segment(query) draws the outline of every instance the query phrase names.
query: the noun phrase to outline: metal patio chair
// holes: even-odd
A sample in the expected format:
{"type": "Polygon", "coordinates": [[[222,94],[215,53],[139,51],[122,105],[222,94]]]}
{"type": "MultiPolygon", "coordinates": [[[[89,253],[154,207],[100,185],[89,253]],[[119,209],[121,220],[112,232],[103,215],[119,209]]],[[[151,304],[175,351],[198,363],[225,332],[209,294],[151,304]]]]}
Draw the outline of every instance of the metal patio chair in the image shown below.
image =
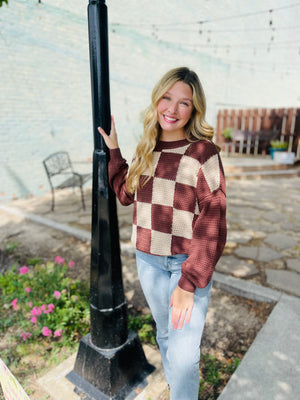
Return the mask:
{"type": "Polygon", "coordinates": [[[51,189],[52,195],[52,201],[51,210],[54,211],[55,203],[55,190],[57,189],[72,188],[79,187],[81,192],[81,196],[82,204],[84,210],[86,209],[85,205],[83,189],[83,185],[92,177],[92,173],[86,174],[81,174],[74,172],[73,168],[68,152],[62,151],[51,154],[42,161],[48,178],[51,189]]]}

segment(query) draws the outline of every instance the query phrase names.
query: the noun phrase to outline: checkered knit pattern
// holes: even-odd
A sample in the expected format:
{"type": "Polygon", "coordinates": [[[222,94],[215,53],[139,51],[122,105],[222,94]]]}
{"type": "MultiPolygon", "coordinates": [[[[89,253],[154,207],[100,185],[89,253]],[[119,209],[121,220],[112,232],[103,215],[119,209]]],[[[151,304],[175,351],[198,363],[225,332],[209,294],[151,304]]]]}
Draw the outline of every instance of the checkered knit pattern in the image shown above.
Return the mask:
{"type": "MultiPolygon", "coordinates": [[[[222,253],[226,240],[226,215],[225,182],[222,164],[216,147],[209,141],[203,140],[192,143],[186,140],[171,142],[159,142],[154,150],[153,157],[154,174],[147,183],[133,195],[126,191],[126,177],[128,166],[122,157],[119,149],[112,150],[109,168],[110,182],[117,196],[122,204],[127,205],[134,202],[132,241],[138,250],[155,255],[168,256],[176,254],[189,254],[188,258],[182,265],[182,276],[179,282],[179,286],[184,289],[193,292],[196,287],[204,288],[209,282],[215,266],[222,253]]],[[[141,179],[148,177],[150,172],[146,171],[141,179]]]]}

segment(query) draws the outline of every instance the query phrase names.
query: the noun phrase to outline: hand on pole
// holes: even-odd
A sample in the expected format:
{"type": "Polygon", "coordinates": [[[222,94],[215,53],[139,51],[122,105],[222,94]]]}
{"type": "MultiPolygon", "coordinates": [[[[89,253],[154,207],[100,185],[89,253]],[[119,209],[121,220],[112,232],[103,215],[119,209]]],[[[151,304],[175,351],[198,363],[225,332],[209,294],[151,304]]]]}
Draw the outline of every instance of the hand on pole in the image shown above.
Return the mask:
{"type": "Polygon", "coordinates": [[[111,117],[111,128],[110,135],[107,135],[105,131],[100,127],[98,127],[98,130],[99,132],[102,136],[104,140],[107,147],[112,150],[113,149],[119,148],[115,126],[114,119],[112,115],[111,117]]]}
{"type": "Polygon", "coordinates": [[[194,293],[181,289],[178,285],[171,296],[170,305],[172,308],[172,324],[174,329],[182,329],[184,322],[189,324],[191,317],[194,301],[194,293]]]}

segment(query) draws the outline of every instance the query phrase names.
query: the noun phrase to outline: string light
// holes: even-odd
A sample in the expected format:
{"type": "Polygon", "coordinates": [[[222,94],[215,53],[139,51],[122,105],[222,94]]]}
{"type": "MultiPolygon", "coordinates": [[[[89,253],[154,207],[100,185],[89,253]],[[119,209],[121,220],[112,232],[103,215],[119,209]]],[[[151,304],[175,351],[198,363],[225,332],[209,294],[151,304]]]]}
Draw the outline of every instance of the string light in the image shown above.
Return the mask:
{"type": "Polygon", "coordinates": [[[199,22],[200,26],[199,33],[201,35],[203,31],[202,22],[202,21],[199,22]]]}
{"type": "Polygon", "coordinates": [[[184,21],[179,21],[175,22],[159,24],[132,23],[114,23],[123,26],[127,26],[134,27],[132,26],[145,27],[149,27],[155,26],[158,28],[163,28],[167,26],[175,26],[176,29],[178,26],[182,26],[194,24],[205,24],[217,22],[227,20],[238,19],[242,19],[246,17],[254,16],[268,13],[281,10],[287,9],[295,7],[300,6],[300,2],[294,3],[289,5],[265,10],[258,11],[245,13],[241,14],[228,16],[213,18],[208,20],[188,21],[182,22],[184,21]]]}
{"type": "Polygon", "coordinates": [[[272,26],[273,22],[272,19],[272,11],[274,10],[270,9],[269,11],[270,15],[269,25],[272,26]]]}
{"type": "MultiPolygon", "coordinates": [[[[295,35],[291,36],[289,40],[280,39],[279,32],[298,30],[300,26],[293,26],[289,25],[283,26],[275,26],[276,19],[274,19],[275,13],[291,8],[300,6],[300,2],[295,3],[280,7],[275,7],[263,10],[244,13],[236,15],[223,16],[210,19],[205,19],[185,22],[181,21],[179,22],[147,24],[143,23],[123,24],[118,24],[121,26],[127,26],[131,29],[138,26],[138,31],[142,30],[151,30],[151,36],[162,44],[169,46],[176,46],[185,50],[190,49],[211,52],[216,55],[218,53],[229,54],[234,49],[240,49],[247,51],[252,48],[253,56],[257,56],[257,53],[263,51],[269,54],[275,51],[289,51],[298,49],[300,55],[299,41],[296,42],[295,35]],[[261,41],[255,41],[246,43],[242,41],[243,36],[236,36],[233,41],[231,35],[230,39],[224,35],[217,42],[214,34],[223,33],[229,33],[231,32],[269,32],[269,40],[261,41]],[[193,32],[199,36],[201,40],[191,40],[191,37],[183,43],[179,43],[175,36],[164,38],[163,31],[176,31],[176,33],[193,32]],[[239,27],[211,28],[208,29],[208,24],[212,24],[221,21],[237,20],[239,19],[244,22],[244,26],[240,28],[239,27]],[[264,14],[267,16],[267,23],[264,27],[260,26],[246,26],[245,18],[264,14]]],[[[113,26],[118,25],[114,22],[113,26]]]]}

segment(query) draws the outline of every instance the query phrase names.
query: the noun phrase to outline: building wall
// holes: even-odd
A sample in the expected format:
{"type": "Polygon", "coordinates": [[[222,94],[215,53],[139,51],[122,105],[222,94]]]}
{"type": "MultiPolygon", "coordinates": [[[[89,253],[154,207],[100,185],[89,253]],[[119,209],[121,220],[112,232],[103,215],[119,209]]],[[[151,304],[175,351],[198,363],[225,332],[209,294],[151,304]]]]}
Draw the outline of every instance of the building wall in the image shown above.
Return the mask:
{"type": "MultiPolygon", "coordinates": [[[[59,0],[43,0],[41,4],[34,0],[9,0],[9,6],[3,5],[0,11],[0,200],[5,202],[15,198],[44,194],[50,190],[41,161],[54,151],[67,150],[78,171],[90,171],[93,147],[86,5],[82,0],[63,2],[59,0]]],[[[231,63],[218,53],[206,50],[204,46],[197,48],[199,41],[186,32],[162,30],[164,36],[145,30],[142,25],[149,20],[164,23],[164,14],[185,21],[196,18],[196,14],[208,16],[223,12],[231,5],[231,13],[237,12],[237,0],[224,3],[218,8],[213,8],[209,2],[204,2],[200,11],[198,0],[191,0],[188,8],[184,0],[174,7],[172,1],[153,1],[142,7],[139,0],[128,2],[117,0],[113,2],[107,2],[109,17],[111,108],[116,120],[120,145],[126,158],[131,159],[137,141],[142,133],[141,113],[149,104],[152,87],[164,72],[176,66],[186,65],[194,69],[199,75],[206,93],[208,109],[207,118],[210,124],[215,125],[217,112],[222,105],[231,104],[254,106],[287,106],[299,100],[293,76],[286,76],[284,80],[277,79],[277,86],[271,85],[276,79],[269,73],[256,75],[251,71],[231,63]],[[251,76],[255,77],[249,86],[245,85],[251,76]]]]}

